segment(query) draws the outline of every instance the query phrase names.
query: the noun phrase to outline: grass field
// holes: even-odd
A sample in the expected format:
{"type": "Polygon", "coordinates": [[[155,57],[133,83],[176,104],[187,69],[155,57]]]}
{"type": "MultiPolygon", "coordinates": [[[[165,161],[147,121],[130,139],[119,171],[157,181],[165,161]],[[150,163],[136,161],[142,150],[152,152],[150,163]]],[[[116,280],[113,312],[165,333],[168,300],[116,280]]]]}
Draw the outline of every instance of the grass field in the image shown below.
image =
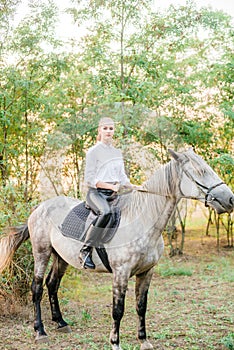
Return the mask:
{"type": "MultiPolygon", "coordinates": [[[[184,255],[171,259],[169,258],[167,248],[155,271],[150,290],[147,317],[148,336],[155,349],[160,350],[173,349],[182,350],[223,350],[234,350],[234,251],[223,247],[226,242],[221,240],[221,249],[217,253],[216,246],[216,241],[214,237],[193,238],[193,232],[187,233],[184,255]]],[[[71,334],[60,334],[55,329],[55,324],[51,321],[46,291],[43,298],[43,318],[46,330],[50,336],[50,343],[35,345],[34,341],[33,320],[33,309],[31,303],[23,307],[14,305],[11,312],[9,306],[1,304],[0,329],[0,349],[23,350],[36,349],[43,350],[54,349],[73,350],[77,349],[88,350],[110,349],[109,340],[109,334],[111,327],[111,305],[112,301],[111,288],[111,274],[101,275],[87,273],[70,268],[61,285],[60,294],[61,308],[65,318],[73,330],[71,334]]],[[[123,350],[138,350],[139,346],[136,336],[137,317],[135,311],[134,288],[134,278],[129,281],[129,286],[126,301],[126,308],[121,327],[121,341],[123,350]]]]}

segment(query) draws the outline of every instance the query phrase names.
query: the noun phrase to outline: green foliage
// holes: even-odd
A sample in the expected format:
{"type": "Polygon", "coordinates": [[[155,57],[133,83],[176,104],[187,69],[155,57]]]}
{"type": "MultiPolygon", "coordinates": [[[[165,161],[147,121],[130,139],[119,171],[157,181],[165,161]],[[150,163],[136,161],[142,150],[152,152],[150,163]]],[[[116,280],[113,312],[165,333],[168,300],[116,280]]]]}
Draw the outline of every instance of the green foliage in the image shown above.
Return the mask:
{"type": "Polygon", "coordinates": [[[224,345],[226,349],[231,350],[233,350],[234,348],[234,333],[231,333],[229,334],[221,340],[221,344],[223,344],[224,345]]]}
{"type": "Polygon", "coordinates": [[[199,151],[203,153],[207,152],[207,149],[208,145],[211,146],[213,134],[209,119],[205,121],[195,120],[186,120],[181,123],[179,123],[178,132],[185,144],[189,144],[195,146],[199,151]]]}
{"type": "MultiPolygon", "coordinates": [[[[0,294],[13,303],[16,300],[24,303],[28,301],[28,293],[29,293],[33,275],[33,258],[30,240],[18,249],[15,254],[13,262],[10,265],[0,276],[0,294]]],[[[24,195],[25,191],[21,186],[18,186],[14,183],[8,183],[1,189],[0,196],[0,239],[3,234],[7,234],[11,227],[17,226],[26,222],[30,212],[30,209],[36,205],[37,203],[36,197],[25,205],[24,195]]]]}
{"type": "Polygon", "coordinates": [[[7,299],[11,300],[12,302],[19,301],[24,303],[28,303],[28,296],[30,289],[33,277],[33,259],[31,246],[31,242],[27,242],[15,253],[14,261],[7,270],[4,271],[0,276],[0,295],[2,295],[7,299]]]}
{"type": "Polygon", "coordinates": [[[0,228],[1,232],[5,228],[9,226],[16,226],[20,224],[25,222],[30,212],[31,208],[37,205],[38,201],[36,194],[32,200],[26,204],[24,198],[24,193],[25,189],[19,185],[13,182],[9,182],[6,186],[2,187],[0,194],[0,228]]]}
{"type": "Polygon", "coordinates": [[[218,152],[218,156],[210,161],[211,165],[220,175],[231,188],[234,188],[234,180],[233,173],[234,163],[234,159],[230,154],[226,153],[222,153],[222,150],[220,154],[220,152],[218,152]]]}

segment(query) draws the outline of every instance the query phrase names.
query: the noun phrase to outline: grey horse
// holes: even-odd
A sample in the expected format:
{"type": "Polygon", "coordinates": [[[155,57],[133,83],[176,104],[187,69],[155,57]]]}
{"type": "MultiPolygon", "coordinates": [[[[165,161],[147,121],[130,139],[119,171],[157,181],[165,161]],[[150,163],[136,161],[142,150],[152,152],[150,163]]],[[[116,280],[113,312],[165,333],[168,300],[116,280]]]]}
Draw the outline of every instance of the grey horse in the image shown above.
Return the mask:
{"type": "MultiPolygon", "coordinates": [[[[234,203],[234,196],[232,192],[202,158],[190,149],[184,153],[170,152],[173,158],[170,162],[156,170],[155,174],[143,184],[143,192],[136,191],[120,197],[119,205],[122,213],[119,227],[113,239],[105,245],[113,275],[113,304],[112,308],[113,326],[110,335],[110,342],[113,350],[120,350],[120,323],[124,313],[124,304],[128,281],[131,276],[136,276],[136,309],[138,316],[138,337],[141,350],[153,349],[152,345],[147,339],[145,321],[148,291],[155,266],[163,254],[164,246],[162,234],[175,207],[181,198],[190,198],[200,200],[207,206],[214,208],[219,213],[232,212],[234,203]]],[[[0,272],[6,266],[21,243],[30,237],[32,244],[34,259],[34,277],[32,285],[32,292],[35,314],[34,328],[37,342],[45,341],[47,337],[41,317],[41,309],[40,305],[42,297],[44,276],[51,254],[53,257],[52,267],[46,279],[52,314],[52,320],[56,322],[60,331],[69,332],[70,328],[62,316],[59,306],[57,294],[60,283],[68,264],[80,269],[78,255],[82,242],[63,236],[59,227],[70,210],[80,202],[62,195],[41,203],[31,214],[26,225],[1,239],[0,244],[0,272]]],[[[94,250],[93,257],[96,268],[93,272],[108,272],[96,252],[94,250]]]]}

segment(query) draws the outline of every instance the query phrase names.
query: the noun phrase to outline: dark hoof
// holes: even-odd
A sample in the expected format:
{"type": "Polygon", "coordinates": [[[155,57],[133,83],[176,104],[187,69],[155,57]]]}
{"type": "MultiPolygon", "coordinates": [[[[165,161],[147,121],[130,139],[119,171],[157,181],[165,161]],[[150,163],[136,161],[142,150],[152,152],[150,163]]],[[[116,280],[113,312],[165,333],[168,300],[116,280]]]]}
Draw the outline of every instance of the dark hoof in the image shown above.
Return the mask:
{"type": "Polygon", "coordinates": [[[42,343],[48,343],[49,341],[49,337],[46,335],[41,335],[37,334],[35,338],[35,343],[39,344],[42,343]]]}
{"type": "Polygon", "coordinates": [[[58,327],[57,330],[58,332],[65,333],[71,333],[72,331],[69,325],[66,325],[62,327],[58,327]]]}

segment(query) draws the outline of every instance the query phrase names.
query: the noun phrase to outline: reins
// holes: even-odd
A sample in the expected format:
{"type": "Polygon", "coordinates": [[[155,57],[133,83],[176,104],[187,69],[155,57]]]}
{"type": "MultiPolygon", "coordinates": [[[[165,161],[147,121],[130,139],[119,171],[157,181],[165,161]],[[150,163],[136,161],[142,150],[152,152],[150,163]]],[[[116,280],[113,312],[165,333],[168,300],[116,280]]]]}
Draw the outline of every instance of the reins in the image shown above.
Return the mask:
{"type": "MultiPolygon", "coordinates": [[[[189,179],[197,185],[205,195],[205,198],[201,197],[192,197],[184,196],[180,187],[181,181],[179,185],[180,191],[180,192],[183,198],[198,199],[205,199],[205,206],[208,207],[208,203],[214,201],[218,202],[220,206],[222,206],[221,202],[216,198],[212,196],[211,191],[221,185],[225,184],[224,182],[220,182],[216,184],[209,187],[206,186],[194,179],[192,177],[184,168],[183,171],[189,179]],[[211,197],[209,200],[209,196],[211,197]]],[[[165,197],[173,198],[173,196],[160,193],[153,191],[148,190],[143,188],[138,188],[140,189],[134,188],[136,189],[129,189],[125,191],[120,190],[119,192],[118,190],[118,194],[121,195],[127,194],[133,192],[134,190],[139,192],[146,193],[147,193],[160,196],[165,197]]],[[[190,160],[186,160],[186,161],[182,163],[182,166],[189,161],[190,160]]]]}
{"type": "Polygon", "coordinates": [[[131,193],[134,191],[145,193],[147,193],[157,195],[159,196],[172,198],[174,196],[170,195],[167,195],[159,193],[154,191],[150,191],[146,189],[139,189],[136,188],[132,189],[125,190],[119,189],[121,190],[116,193],[119,195],[123,195],[131,193]]]}

